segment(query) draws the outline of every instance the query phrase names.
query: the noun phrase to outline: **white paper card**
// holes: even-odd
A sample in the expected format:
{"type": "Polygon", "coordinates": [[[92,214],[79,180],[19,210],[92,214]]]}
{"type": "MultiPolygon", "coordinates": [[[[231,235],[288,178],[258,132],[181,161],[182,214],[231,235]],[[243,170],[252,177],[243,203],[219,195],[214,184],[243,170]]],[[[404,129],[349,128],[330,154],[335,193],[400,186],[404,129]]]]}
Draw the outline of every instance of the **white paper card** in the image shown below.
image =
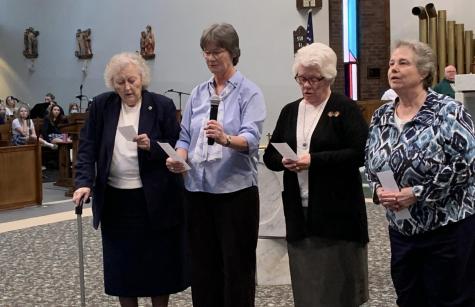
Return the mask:
{"type": "Polygon", "coordinates": [[[282,156],[285,159],[289,159],[293,161],[298,161],[298,157],[297,155],[290,147],[287,143],[271,143],[282,156]]]}
{"type": "Polygon", "coordinates": [[[394,179],[394,175],[392,171],[388,170],[389,171],[378,172],[377,175],[380,182],[385,191],[392,192],[398,192],[399,188],[397,184],[394,179]]]}
{"type": "MultiPolygon", "coordinates": [[[[378,172],[377,175],[380,182],[385,191],[392,192],[398,192],[399,188],[397,184],[394,179],[394,175],[392,171],[388,170],[389,171],[378,172]]],[[[398,211],[394,211],[397,220],[411,218],[410,211],[406,208],[398,211]]]]}
{"type": "Polygon", "coordinates": [[[186,171],[190,170],[191,168],[180,155],[178,155],[176,151],[172,148],[170,144],[168,143],[157,142],[161,148],[166,152],[169,157],[176,161],[183,163],[186,171]]]}
{"type": "Polygon", "coordinates": [[[119,132],[120,132],[127,141],[133,141],[133,140],[137,135],[137,133],[133,125],[130,125],[126,126],[118,127],[119,132]]]}

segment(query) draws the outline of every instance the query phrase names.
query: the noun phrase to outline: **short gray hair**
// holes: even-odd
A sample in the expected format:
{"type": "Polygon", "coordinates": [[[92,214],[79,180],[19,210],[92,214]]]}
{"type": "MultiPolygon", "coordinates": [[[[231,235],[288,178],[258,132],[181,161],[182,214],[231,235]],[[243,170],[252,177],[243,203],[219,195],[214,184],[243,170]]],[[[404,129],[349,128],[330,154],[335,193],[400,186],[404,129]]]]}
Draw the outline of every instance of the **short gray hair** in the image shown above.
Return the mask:
{"type": "Polygon", "coordinates": [[[436,70],[435,62],[436,58],[434,53],[430,46],[426,44],[419,41],[411,40],[401,40],[396,42],[393,52],[397,49],[403,47],[409,48],[414,52],[415,56],[414,58],[416,67],[421,75],[427,74],[423,81],[423,85],[426,90],[431,86],[435,76],[436,70]]]}
{"type": "Polygon", "coordinates": [[[241,53],[239,46],[239,39],[238,35],[236,31],[232,25],[227,23],[215,23],[210,26],[204,30],[200,39],[200,46],[203,51],[206,48],[208,44],[215,44],[220,47],[226,50],[231,54],[232,58],[233,65],[236,66],[239,60],[241,53]]]}
{"type": "Polygon", "coordinates": [[[328,46],[322,43],[313,43],[303,47],[296,53],[292,69],[294,75],[295,77],[300,66],[307,67],[313,67],[318,68],[320,72],[322,77],[331,82],[333,82],[337,75],[337,71],[336,67],[337,63],[337,57],[334,51],[328,46]]]}
{"type": "Polygon", "coordinates": [[[115,55],[111,58],[106,66],[104,73],[104,77],[105,85],[109,88],[113,89],[114,88],[113,84],[114,78],[123,68],[130,64],[131,64],[138,68],[141,75],[142,80],[142,86],[144,89],[147,88],[150,83],[150,70],[145,61],[139,54],[130,52],[124,52],[115,55]]]}

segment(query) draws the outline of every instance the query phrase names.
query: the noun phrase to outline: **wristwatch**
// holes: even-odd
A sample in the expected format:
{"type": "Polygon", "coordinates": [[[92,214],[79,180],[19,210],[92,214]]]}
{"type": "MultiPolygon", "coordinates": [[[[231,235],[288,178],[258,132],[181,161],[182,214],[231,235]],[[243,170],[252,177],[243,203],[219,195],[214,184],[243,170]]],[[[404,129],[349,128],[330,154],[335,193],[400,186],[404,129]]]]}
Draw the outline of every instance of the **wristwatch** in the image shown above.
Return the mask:
{"type": "Polygon", "coordinates": [[[419,185],[416,185],[412,187],[412,191],[415,197],[419,200],[419,199],[422,195],[423,191],[423,186],[419,185]]]}
{"type": "Polygon", "coordinates": [[[231,143],[231,137],[232,136],[228,135],[226,137],[226,143],[222,145],[225,147],[229,147],[231,143]]]}

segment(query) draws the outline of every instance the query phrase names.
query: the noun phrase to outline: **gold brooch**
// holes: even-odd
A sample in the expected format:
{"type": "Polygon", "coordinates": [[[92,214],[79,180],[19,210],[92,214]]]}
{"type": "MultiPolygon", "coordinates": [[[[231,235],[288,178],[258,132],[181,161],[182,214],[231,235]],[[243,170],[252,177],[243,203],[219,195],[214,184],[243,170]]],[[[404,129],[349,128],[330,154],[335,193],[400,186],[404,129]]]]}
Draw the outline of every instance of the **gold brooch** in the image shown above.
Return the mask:
{"type": "Polygon", "coordinates": [[[328,111],[328,116],[331,117],[337,117],[341,114],[340,113],[339,111],[330,111],[329,113],[328,111]]]}

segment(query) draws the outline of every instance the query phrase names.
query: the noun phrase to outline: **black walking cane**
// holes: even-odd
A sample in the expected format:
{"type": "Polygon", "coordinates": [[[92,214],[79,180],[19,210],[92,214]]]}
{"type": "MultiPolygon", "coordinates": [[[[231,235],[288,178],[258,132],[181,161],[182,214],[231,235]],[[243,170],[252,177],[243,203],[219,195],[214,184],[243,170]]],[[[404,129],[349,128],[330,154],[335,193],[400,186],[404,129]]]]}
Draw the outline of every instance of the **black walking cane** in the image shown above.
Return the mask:
{"type": "Polygon", "coordinates": [[[85,303],[85,290],[84,267],[84,262],[83,243],[82,220],[82,212],[84,200],[85,199],[81,198],[79,203],[80,204],[75,207],[75,213],[77,216],[78,239],[79,261],[80,284],[81,304],[82,307],[86,306],[85,303]]]}

